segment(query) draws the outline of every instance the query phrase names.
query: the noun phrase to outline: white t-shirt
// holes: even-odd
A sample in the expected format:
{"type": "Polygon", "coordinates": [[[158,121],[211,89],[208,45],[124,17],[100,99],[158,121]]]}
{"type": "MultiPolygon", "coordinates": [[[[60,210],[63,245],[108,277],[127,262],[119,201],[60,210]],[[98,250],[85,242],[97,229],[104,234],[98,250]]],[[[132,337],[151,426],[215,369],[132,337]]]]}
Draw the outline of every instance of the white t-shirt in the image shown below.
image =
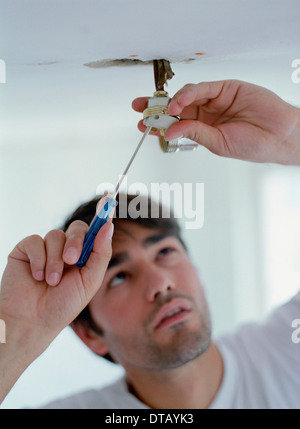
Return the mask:
{"type": "MultiPolygon", "coordinates": [[[[300,343],[291,336],[296,327],[291,325],[293,321],[300,318],[300,292],[287,303],[276,309],[263,324],[249,324],[242,327],[234,334],[225,336],[215,341],[222,355],[224,364],[224,374],[221,386],[210,407],[214,409],[296,409],[300,408],[300,343]]],[[[61,409],[145,409],[149,408],[128,391],[124,376],[112,384],[98,390],[94,389],[79,393],[56,401],[40,408],[61,409]]]]}

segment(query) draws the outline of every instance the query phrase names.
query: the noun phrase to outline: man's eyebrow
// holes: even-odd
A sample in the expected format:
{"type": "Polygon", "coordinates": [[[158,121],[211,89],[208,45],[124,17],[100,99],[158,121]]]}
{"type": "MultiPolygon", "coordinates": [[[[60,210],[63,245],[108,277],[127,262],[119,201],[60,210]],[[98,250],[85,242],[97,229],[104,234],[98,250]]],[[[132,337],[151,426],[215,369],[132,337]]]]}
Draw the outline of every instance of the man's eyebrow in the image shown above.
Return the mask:
{"type": "MultiPolygon", "coordinates": [[[[172,236],[174,236],[172,234],[164,232],[165,233],[157,233],[149,236],[142,242],[142,246],[146,248],[157,243],[165,238],[172,236]]],[[[129,260],[130,259],[129,254],[129,253],[125,251],[123,252],[117,253],[116,255],[112,257],[108,265],[108,269],[109,269],[129,260]]]]}
{"type": "Polygon", "coordinates": [[[143,247],[148,247],[168,237],[172,236],[173,235],[169,233],[171,232],[163,232],[161,233],[157,233],[147,237],[142,243],[143,247]]]}
{"type": "Polygon", "coordinates": [[[128,252],[122,252],[117,254],[113,257],[112,257],[108,265],[108,267],[107,269],[114,267],[120,264],[129,260],[129,256],[128,252]]]}

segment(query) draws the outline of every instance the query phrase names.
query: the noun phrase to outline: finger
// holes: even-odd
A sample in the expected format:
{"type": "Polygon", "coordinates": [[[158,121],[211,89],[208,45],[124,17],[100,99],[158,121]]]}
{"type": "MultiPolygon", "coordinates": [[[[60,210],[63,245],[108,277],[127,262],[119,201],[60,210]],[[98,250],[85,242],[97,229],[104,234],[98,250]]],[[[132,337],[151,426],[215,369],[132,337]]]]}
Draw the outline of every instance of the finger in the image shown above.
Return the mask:
{"type": "Polygon", "coordinates": [[[140,120],[138,123],[138,128],[143,134],[147,128],[144,124],[143,121],[144,120],[140,120]]]}
{"type": "MultiPolygon", "coordinates": [[[[105,203],[106,197],[112,197],[108,194],[101,198],[97,204],[95,214],[92,220],[88,226],[84,221],[78,220],[72,222],[66,232],[66,240],[63,252],[63,261],[69,265],[73,265],[77,263],[81,254],[85,237],[89,229],[89,227],[93,222],[96,216],[99,212],[101,208],[105,203]]],[[[115,208],[110,212],[109,217],[111,218],[113,217],[115,208]]]]}
{"type": "Polygon", "coordinates": [[[66,232],[66,240],[63,252],[63,261],[67,264],[71,265],[75,264],[78,260],[80,256],[82,249],[85,236],[88,231],[88,225],[84,222],[80,220],[75,220],[77,221],[72,222],[66,232]]]}
{"type": "Polygon", "coordinates": [[[166,133],[165,138],[168,141],[178,138],[184,137],[196,142],[210,150],[212,152],[221,156],[229,155],[226,152],[226,142],[225,142],[222,134],[219,129],[203,123],[197,120],[182,120],[175,124],[170,127],[169,128],[166,133]]]}
{"type": "Polygon", "coordinates": [[[46,265],[45,278],[47,283],[52,286],[56,286],[60,282],[62,275],[64,267],[64,262],[62,256],[65,243],[66,237],[64,232],[60,230],[52,230],[46,235],[45,240],[46,253],[47,257],[46,265]]]}
{"type": "Polygon", "coordinates": [[[101,228],[96,237],[94,244],[93,249],[85,266],[81,270],[84,285],[86,289],[86,293],[89,301],[97,291],[101,285],[109,262],[111,258],[112,252],[112,247],[111,242],[114,228],[113,227],[112,219],[110,217],[105,225],[101,228]]]}
{"type": "Polygon", "coordinates": [[[202,82],[198,84],[187,84],[180,90],[175,94],[169,104],[168,110],[169,114],[174,115],[179,115],[182,113],[183,109],[192,104],[196,102],[198,106],[206,104],[210,100],[218,97],[222,91],[225,83],[224,81],[218,81],[214,82],[202,82]]]}
{"type": "Polygon", "coordinates": [[[31,272],[33,276],[36,280],[40,281],[44,280],[45,271],[46,255],[45,244],[43,238],[38,235],[33,235],[26,238],[19,243],[11,253],[9,257],[31,263],[30,264],[31,272]]]}
{"type": "Polygon", "coordinates": [[[140,97],[135,99],[134,99],[132,103],[132,107],[135,111],[139,112],[143,112],[147,107],[148,103],[148,101],[150,97],[140,97]]]}
{"type": "MultiPolygon", "coordinates": [[[[146,130],[147,128],[144,124],[142,119],[141,122],[140,120],[138,124],[138,128],[143,134],[146,130]]],[[[149,134],[150,135],[156,136],[160,136],[160,131],[158,129],[154,128],[152,128],[149,134]]]]}

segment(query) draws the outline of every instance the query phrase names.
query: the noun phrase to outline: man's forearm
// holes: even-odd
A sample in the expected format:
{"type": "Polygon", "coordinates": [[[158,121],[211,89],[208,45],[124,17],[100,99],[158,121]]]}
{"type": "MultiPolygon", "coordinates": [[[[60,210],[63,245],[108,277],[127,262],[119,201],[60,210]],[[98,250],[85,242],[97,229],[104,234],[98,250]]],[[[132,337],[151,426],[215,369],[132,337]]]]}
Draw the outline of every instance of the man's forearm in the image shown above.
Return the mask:
{"type": "Polygon", "coordinates": [[[1,344],[0,347],[0,404],[1,404],[18,379],[26,368],[22,368],[22,365],[16,361],[15,357],[7,349],[6,344],[1,344]]]}
{"type": "Polygon", "coordinates": [[[6,323],[6,342],[0,344],[0,404],[1,404],[18,379],[26,369],[41,353],[43,351],[40,344],[34,339],[24,330],[19,327],[13,327],[11,323],[6,323]],[[37,349],[37,345],[40,350],[39,352],[37,349]]]}
{"type": "Polygon", "coordinates": [[[298,120],[297,118],[297,123],[295,129],[295,131],[292,138],[294,143],[295,151],[296,165],[300,165],[300,108],[295,108],[297,112],[298,120]]]}
{"type": "Polygon", "coordinates": [[[300,167],[300,108],[295,107],[291,106],[292,108],[293,115],[295,116],[295,125],[291,134],[286,141],[288,149],[286,153],[286,157],[283,161],[284,164],[291,165],[299,165],[300,167]]]}

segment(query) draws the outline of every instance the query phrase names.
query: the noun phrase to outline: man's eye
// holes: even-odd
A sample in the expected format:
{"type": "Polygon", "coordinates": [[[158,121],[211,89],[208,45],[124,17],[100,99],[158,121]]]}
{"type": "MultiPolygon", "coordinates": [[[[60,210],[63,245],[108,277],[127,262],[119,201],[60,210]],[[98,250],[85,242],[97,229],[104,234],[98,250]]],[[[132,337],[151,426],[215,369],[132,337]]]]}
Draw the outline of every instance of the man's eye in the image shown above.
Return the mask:
{"type": "Polygon", "coordinates": [[[158,255],[158,259],[159,258],[163,257],[171,253],[175,252],[175,249],[171,247],[166,247],[159,251],[158,255]]]}
{"type": "Polygon", "coordinates": [[[127,277],[126,273],[122,272],[119,273],[113,277],[109,284],[110,287],[113,287],[118,286],[123,283],[126,279],[127,277]]]}

